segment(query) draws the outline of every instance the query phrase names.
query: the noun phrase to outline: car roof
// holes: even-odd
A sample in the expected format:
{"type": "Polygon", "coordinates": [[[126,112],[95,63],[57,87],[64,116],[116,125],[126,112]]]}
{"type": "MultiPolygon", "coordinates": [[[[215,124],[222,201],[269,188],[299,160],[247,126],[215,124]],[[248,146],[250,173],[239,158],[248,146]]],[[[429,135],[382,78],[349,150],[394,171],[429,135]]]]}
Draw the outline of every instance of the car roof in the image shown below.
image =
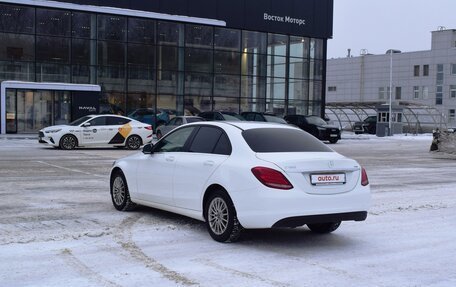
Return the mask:
{"type": "Polygon", "coordinates": [[[191,125],[209,125],[216,126],[220,127],[233,126],[242,130],[246,130],[260,128],[287,128],[296,129],[295,127],[278,123],[265,122],[261,122],[239,121],[210,121],[206,122],[199,122],[189,124],[191,125]]]}

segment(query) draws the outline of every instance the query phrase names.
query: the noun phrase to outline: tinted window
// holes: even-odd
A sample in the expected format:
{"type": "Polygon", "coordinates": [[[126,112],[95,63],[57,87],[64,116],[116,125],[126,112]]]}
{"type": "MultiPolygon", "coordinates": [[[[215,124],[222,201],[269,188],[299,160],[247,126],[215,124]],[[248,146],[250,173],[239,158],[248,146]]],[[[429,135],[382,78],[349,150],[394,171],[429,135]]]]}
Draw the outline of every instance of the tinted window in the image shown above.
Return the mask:
{"type": "Polygon", "coordinates": [[[184,151],[184,146],[195,127],[185,127],[169,134],[157,143],[157,144],[154,148],[154,152],[180,152],[184,151]]]}
{"type": "Polygon", "coordinates": [[[212,153],[219,139],[223,132],[219,129],[214,127],[201,127],[198,131],[191,145],[189,150],[190,152],[205,153],[212,153]]]}
{"type": "Polygon", "coordinates": [[[271,122],[286,124],[287,123],[284,119],[274,116],[268,115],[264,115],[264,119],[265,117],[266,121],[271,122]]]}
{"type": "Polygon", "coordinates": [[[106,125],[106,117],[98,117],[88,122],[92,125],[90,126],[99,126],[106,125]]]}
{"type": "Polygon", "coordinates": [[[205,119],[199,118],[188,118],[186,119],[187,123],[190,123],[202,121],[205,119]]]}
{"type": "Polygon", "coordinates": [[[176,118],[175,125],[182,125],[183,124],[182,119],[183,118],[176,118]]]}
{"type": "Polygon", "coordinates": [[[213,152],[214,154],[229,155],[230,155],[232,150],[230,142],[227,136],[223,133],[219,139],[215,148],[213,152]]]}
{"type": "Polygon", "coordinates": [[[248,121],[254,121],[255,115],[254,113],[242,113],[242,116],[248,121]]]}
{"type": "Polygon", "coordinates": [[[131,120],[123,118],[117,117],[108,117],[107,120],[107,125],[122,125],[126,124],[131,121],[131,120]]]}
{"type": "Polygon", "coordinates": [[[74,126],[80,125],[82,123],[86,121],[92,117],[89,116],[85,116],[83,117],[78,119],[70,123],[69,125],[74,126]]]}
{"type": "Polygon", "coordinates": [[[264,153],[281,152],[332,152],[332,150],[311,135],[303,131],[295,129],[281,128],[260,128],[256,129],[251,129],[243,131],[242,134],[247,143],[254,152],[264,153]]]}

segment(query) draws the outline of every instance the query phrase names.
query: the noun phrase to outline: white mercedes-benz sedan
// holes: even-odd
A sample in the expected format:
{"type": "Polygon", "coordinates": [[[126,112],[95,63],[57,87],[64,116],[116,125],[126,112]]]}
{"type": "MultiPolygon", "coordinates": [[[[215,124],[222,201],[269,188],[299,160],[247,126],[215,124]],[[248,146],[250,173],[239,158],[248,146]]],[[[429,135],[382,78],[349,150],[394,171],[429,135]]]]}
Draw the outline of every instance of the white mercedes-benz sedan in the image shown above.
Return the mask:
{"type": "Polygon", "coordinates": [[[110,189],[113,205],[118,210],[130,210],[139,204],[169,211],[205,221],[210,235],[217,241],[224,242],[237,240],[243,228],[249,229],[279,227],[295,227],[307,225],[310,230],[319,233],[329,233],[337,229],[342,221],[362,221],[366,219],[371,197],[367,173],[356,161],[342,156],[306,132],[291,126],[269,123],[241,122],[199,122],[181,126],[160,139],[155,145],[149,144],[143,147],[143,151],[114,162],[110,177],[110,189]]]}
{"type": "Polygon", "coordinates": [[[51,145],[55,147],[69,150],[77,147],[92,146],[109,146],[126,147],[130,149],[139,149],[142,145],[150,142],[152,138],[152,129],[151,125],[142,123],[127,117],[116,115],[89,115],[78,119],[66,125],[60,125],[47,127],[39,131],[39,142],[51,145]]]}

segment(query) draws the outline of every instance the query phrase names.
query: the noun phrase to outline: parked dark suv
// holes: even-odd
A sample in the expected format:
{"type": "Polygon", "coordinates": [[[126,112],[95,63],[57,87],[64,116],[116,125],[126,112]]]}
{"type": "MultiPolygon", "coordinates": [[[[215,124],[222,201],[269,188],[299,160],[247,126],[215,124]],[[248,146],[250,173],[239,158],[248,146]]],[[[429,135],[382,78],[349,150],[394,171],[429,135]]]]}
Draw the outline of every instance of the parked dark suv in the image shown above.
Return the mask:
{"type": "Polygon", "coordinates": [[[338,127],[330,125],[321,118],[317,116],[293,115],[288,115],[283,118],[289,123],[296,126],[311,134],[317,138],[321,140],[328,141],[331,143],[336,143],[341,137],[340,130],[338,127]]]}
{"type": "Polygon", "coordinates": [[[353,131],[357,134],[367,133],[372,134],[376,134],[376,130],[377,116],[370,116],[366,118],[361,122],[355,122],[353,126],[353,131]]]}

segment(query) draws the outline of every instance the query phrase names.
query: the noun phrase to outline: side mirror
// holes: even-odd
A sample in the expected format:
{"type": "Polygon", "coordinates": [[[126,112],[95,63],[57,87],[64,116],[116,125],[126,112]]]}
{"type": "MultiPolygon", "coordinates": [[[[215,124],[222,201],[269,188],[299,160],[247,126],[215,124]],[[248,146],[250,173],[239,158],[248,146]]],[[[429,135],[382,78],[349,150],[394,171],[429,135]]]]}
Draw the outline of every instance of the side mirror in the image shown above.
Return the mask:
{"type": "Polygon", "coordinates": [[[154,144],[150,143],[145,145],[144,146],[142,150],[143,153],[146,154],[153,154],[153,145],[154,144]]]}
{"type": "Polygon", "coordinates": [[[91,125],[92,124],[88,122],[86,123],[85,123],[81,126],[84,127],[90,127],[91,125]]]}

